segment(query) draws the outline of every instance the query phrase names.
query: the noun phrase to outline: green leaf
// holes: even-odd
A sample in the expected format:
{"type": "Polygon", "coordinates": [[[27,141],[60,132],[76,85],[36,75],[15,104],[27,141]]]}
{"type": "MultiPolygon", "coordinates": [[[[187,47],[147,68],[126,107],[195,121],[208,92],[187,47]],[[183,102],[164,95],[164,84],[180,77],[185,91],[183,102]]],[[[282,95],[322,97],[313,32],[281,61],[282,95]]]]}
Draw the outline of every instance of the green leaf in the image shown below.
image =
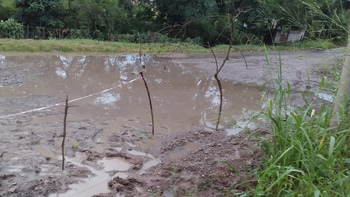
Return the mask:
{"type": "Polygon", "coordinates": [[[319,90],[317,91],[320,91],[325,84],[326,86],[327,81],[327,77],[323,77],[319,86],[319,90]]]}
{"type": "Polygon", "coordinates": [[[273,182],[267,190],[271,190],[271,188],[275,185],[279,183],[279,181],[287,175],[293,172],[298,172],[304,174],[304,172],[300,170],[294,169],[289,169],[286,171],[280,176],[279,177],[276,181],[273,182]]]}
{"type": "Polygon", "coordinates": [[[350,158],[345,158],[344,161],[344,163],[346,163],[350,164],[350,158]]]}
{"type": "Polygon", "coordinates": [[[321,155],[321,154],[317,154],[316,156],[324,160],[328,160],[321,155]]]}
{"type": "Polygon", "coordinates": [[[321,191],[317,190],[314,192],[314,197],[319,197],[320,196],[320,192],[321,191]]]}
{"type": "Polygon", "coordinates": [[[290,98],[291,88],[290,83],[287,82],[288,88],[288,100],[290,98]]]}
{"type": "Polygon", "coordinates": [[[305,102],[306,106],[309,106],[309,103],[305,97],[305,96],[306,95],[302,94],[301,93],[303,101],[305,102]]]}
{"type": "Polygon", "coordinates": [[[333,153],[334,149],[335,142],[335,138],[332,136],[331,136],[329,149],[328,158],[330,158],[333,153]]]}
{"type": "Polygon", "coordinates": [[[267,49],[265,43],[264,45],[264,51],[266,60],[268,65],[270,65],[268,54],[267,49]]]}

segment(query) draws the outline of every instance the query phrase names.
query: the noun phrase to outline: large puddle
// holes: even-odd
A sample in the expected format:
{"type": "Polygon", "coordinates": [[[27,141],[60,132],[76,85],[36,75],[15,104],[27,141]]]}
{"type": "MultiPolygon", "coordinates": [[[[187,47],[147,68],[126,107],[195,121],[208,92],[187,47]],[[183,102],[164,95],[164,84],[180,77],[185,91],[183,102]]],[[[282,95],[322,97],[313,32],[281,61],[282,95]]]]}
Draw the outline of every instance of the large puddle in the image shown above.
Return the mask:
{"type": "MultiPolygon", "coordinates": [[[[22,85],[15,87],[2,87],[0,97],[11,97],[41,95],[54,96],[63,101],[67,92],[70,100],[85,97],[94,93],[94,95],[77,101],[71,104],[79,106],[69,109],[68,121],[79,121],[87,119],[105,119],[116,118],[111,124],[111,133],[115,129],[126,125],[127,120],[137,120],[144,123],[149,127],[139,127],[140,130],[150,131],[150,112],[147,94],[142,80],[138,80],[131,83],[124,83],[137,77],[136,73],[143,71],[149,87],[152,99],[154,111],[156,132],[162,130],[163,134],[186,131],[193,126],[201,126],[214,127],[219,107],[219,91],[216,82],[210,73],[197,68],[195,64],[185,63],[175,63],[166,58],[156,58],[147,55],[143,56],[140,61],[138,55],[81,56],[51,55],[53,56],[8,56],[1,59],[2,63],[6,65],[26,66],[29,61],[32,66],[27,68],[38,74],[29,77],[22,85]],[[97,94],[96,93],[114,87],[112,90],[97,94]]],[[[253,84],[235,85],[230,81],[222,80],[224,91],[224,101],[222,125],[233,124],[249,116],[255,111],[260,110],[259,103],[261,95],[258,87],[253,84]]],[[[59,117],[53,116],[37,117],[32,113],[33,119],[31,124],[42,124],[53,123],[62,121],[59,117]]],[[[46,107],[38,102],[37,107],[46,107]]],[[[19,112],[14,105],[14,112],[19,112]]],[[[0,115],[8,115],[2,111],[0,115]]]]}
{"type": "MultiPolygon", "coordinates": [[[[138,77],[138,73],[142,70],[147,81],[152,99],[155,119],[155,131],[157,135],[168,135],[178,132],[185,132],[199,126],[215,128],[219,105],[219,90],[212,74],[197,68],[195,64],[185,63],[173,63],[171,59],[144,55],[140,60],[138,55],[69,56],[63,55],[51,55],[47,56],[2,56],[1,63],[10,69],[20,69],[20,73],[28,73],[28,76],[10,76],[7,80],[10,85],[1,87],[0,95],[3,99],[14,98],[24,98],[14,105],[7,107],[5,111],[0,111],[1,120],[15,118],[21,122],[21,118],[30,119],[29,124],[41,128],[41,125],[55,125],[63,120],[57,113],[47,113],[42,116],[38,111],[59,111],[63,115],[63,105],[55,106],[51,98],[55,98],[56,104],[64,101],[67,92],[72,105],[77,105],[69,109],[67,122],[76,122],[90,120],[97,120],[104,128],[101,135],[92,142],[89,150],[104,154],[104,144],[108,144],[109,136],[121,129],[135,128],[142,132],[146,133],[151,131],[151,121],[148,97],[144,84],[142,80],[130,81],[138,77]],[[38,108],[42,108],[37,111],[30,111],[38,108]],[[14,86],[10,83],[19,83],[14,86]],[[23,111],[28,111],[18,115],[23,111]]],[[[59,194],[51,194],[50,197],[81,196],[90,196],[95,194],[106,193],[110,191],[107,184],[114,177],[127,178],[132,166],[126,159],[115,157],[106,157],[96,163],[104,169],[99,171],[89,165],[85,165],[86,156],[77,151],[73,159],[68,158],[67,162],[79,167],[86,167],[93,175],[69,186],[68,192],[59,194]],[[109,171],[119,172],[113,176],[109,175],[109,171]]],[[[242,128],[237,129],[237,125],[249,118],[251,114],[260,109],[259,103],[261,96],[259,87],[253,84],[234,85],[232,81],[221,80],[224,93],[224,101],[221,126],[227,129],[228,135],[237,134],[242,128]]],[[[127,154],[145,158],[144,162],[140,168],[135,174],[142,175],[150,168],[159,164],[161,160],[145,153],[129,149],[127,154]]],[[[61,150],[39,144],[29,147],[36,153],[46,158],[57,159],[61,150]]],[[[175,160],[197,147],[196,143],[185,146],[181,154],[176,152],[171,154],[169,158],[175,160]]],[[[57,172],[50,172],[50,166],[41,165],[41,176],[49,175],[60,176],[57,172]]],[[[66,141],[68,147],[79,147],[80,143],[69,135],[66,141]]],[[[55,147],[60,147],[62,137],[57,135],[53,141],[55,147]]],[[[50,132],[49,127],[43,127],[41,131],[36,130],[37,135],[41,132],[50,132]]],[[[16,172],[25,166],[14,166],[12,170],[16,172]]],[[[126,146],[133,147],[136,145],[125,142],[126,146]]]]}

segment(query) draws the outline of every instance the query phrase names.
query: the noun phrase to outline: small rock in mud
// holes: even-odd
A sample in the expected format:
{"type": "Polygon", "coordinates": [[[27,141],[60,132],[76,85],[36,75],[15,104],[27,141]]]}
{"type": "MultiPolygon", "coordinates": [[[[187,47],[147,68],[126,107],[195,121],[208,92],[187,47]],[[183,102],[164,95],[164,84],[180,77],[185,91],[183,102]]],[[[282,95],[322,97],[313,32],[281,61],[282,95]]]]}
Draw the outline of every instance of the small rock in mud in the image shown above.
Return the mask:
{"type": "Polygon", "coordinates": [[[135,164],[133,168],[131,169],[136,170],[140,170],[142,166],[142,164],[135,164]]]}
{"type": "Polygon", "coordinates": [[[106,157],[120,157],[126,159],[130,159],[130,157],[123,153],[117,152],[107,152],[106,155],[106,157]]]}
{"type": "Polygon", "coordinates": [[[108,185],[109,187],[114,190],[118,192],[129,191],[133,191],[136,186],[138,185],[142,185],[143,184],[134,178],[123,179],[118,177],[117,177],[108,183],[108,185]]]}
{"type": "Polygon", "coordinates": [[[4,180],[12,177],[16,177],[15,176],[14,174],[2,174],[4,175],[0,175],[0,180],[4,180]]]}
{"type": "Polygon", "coordinates": [[[17,189],[17,187],[13,187],[7,191],[10,193],[14,193],[17,189]]]}

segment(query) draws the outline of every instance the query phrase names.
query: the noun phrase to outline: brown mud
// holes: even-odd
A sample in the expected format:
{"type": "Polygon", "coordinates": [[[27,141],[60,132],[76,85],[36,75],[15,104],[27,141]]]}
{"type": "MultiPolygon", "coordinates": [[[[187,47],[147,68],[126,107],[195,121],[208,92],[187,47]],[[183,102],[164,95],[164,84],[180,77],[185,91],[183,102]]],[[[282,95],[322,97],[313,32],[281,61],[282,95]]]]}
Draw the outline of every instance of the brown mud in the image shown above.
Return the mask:
{"type": "MultiPolygon", "coordinates": [[[[229,61],[220,74],[224,91],[224,105],[220,131],[214,131],[219,101],[219,93],[213,75],[215,68],[215,62],[210,54],[171,54],[159,56],[142,55],[141,61],[138,55],[71,54],[37,53],[0,53],[0,196],[49,196],[54,197],[75,196],[222,196],[232,183],[250,181],[248,187],[254,187],[253,172],[262,157],[255,140],[247,137],[250,130],[264,136],[268,130],[263,124],[256,122],[249,125],[247,131],[238,135],[244,128],[251,117],[262,109],[260,101],[266,86],[277,74],[278,53],[274,52],[270,53],[270,67],[266,63],[264,53],[246,53],[248,69],[239,53],[232,53],[229,61]],[[68,92],[70,100],[93,94],[112,87],[116,88],[72,103],[77,106],[69,109],[68,116],[66,147],[66,171],[61,171],[61,149],[64,106],[58,106],[38,111],[7,117],[9,115],[62,102],[68,92]],[[137,77],[136,73],[143,71],[150,88],[155,116],[155,135],[151,136],[151,120],[146,91],[141,80],[124,83],[137,77]],[[237,173],[221,162],[227,162],[236,169],[237,173]]],[[[301,104],[299,92],[316,91],[323,75],[324,68],[339,63],[336,51],[281,52],[283,76],[292,86],[292,105],[301,104]]],[[[243,185],[235,184],[236,193],[244,190],[243,185]]],[[[312,92],[311,99],[319,99],[312,92]]]]}

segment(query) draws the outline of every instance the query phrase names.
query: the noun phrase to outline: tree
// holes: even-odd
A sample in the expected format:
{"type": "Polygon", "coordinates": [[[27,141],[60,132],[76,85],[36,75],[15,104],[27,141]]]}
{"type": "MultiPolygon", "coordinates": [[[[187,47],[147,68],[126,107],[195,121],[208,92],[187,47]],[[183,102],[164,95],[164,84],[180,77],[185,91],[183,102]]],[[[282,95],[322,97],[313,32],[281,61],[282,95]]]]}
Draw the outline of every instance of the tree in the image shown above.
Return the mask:
{"type": "Polygon", "coordinates": [[[157,17],[156,13],[151,5],[148,4],[138,3],[133,6],[132,15],[133,13],[133,18],[130,22],[131,24],[129,28],[131,29],[130,33],[141,32],[153,31],[157,31],[162,28],[162,24],[157,22],[157,17]]]}
{"type": "Polygon", "coordinates": [[[210,5],[212,5],[213,1],[209,0],[186,0],[188,1],[180,0],[155,0],[154,3],[156,7],[159,12],[159,17],[166,19],[168,24],[183,23],[187,19],[207,15],[207,9],[208,11],[210,5]]]}
{"type": "Polygon", "coordinates": [[[60,0],[15,0],[15,7],[19,9],[19,12],[14,16],[17,20],[25,25],[34,26],[57,27],[61,27],[62,23],[59,19],[59,11],[62,1],[60,0]]]}
{"type": "Polygon", "coordinates": [[[64,24],[64,27],[67,28],[67,27],[72,28],[76,28],[74,29],[80,28],[80,23],[81,21],[79,17],[79,11],[81,6],[78,1],[74,0],[63,0],[62,6],[60,11],[61,13],[61,19],[64,24]]]}
{"type": "MultiPolygon", "coordinates": [[[[100,32],[104,33],[105,38],[108,38],[110,34],[115,32],[119,25],[127,16],[125,11],[119,7],[119,0],[77,0],[76,3],[80,4],[80,8],[78,11],[79,18],[81,22],[81,26],[89,29],[93,34],[96,32],[100,32]]],[[[95,37],[97,35],[92,35],[95,37]]]]}
{"type": "Polygon", "coordinates": [[[17,11],[17,9],[12,5],[5,4],[4,6],[2,3],[3,1],[0,0],[0,20],[4,20],[4,21],[12,17],[17,11]]]}
{"type": "Polygon", "coordinates": [[[186,0],[188,1],[180,0],[155,0],[147,3],[153,5],[157,13],[157,19],[158,23],[174,27],[176,26],[179,28],[168,28],[173,31],[168,35],[182,38],[186,38],[188,37],[192,38],[199,37],[206,41],[211,41],[216,38],[212,35],[218,35],[218,33],[214,27],[216,19],[211,17],[218,14],[218,8],[215,0],[186,0]]]}
{"type": "Polygon", "coordinates": [[[105,3],[103,8],[102,11],[102,26],[101,24],[102,29],[101,30],[106,33],[105,35],[109,38],[112,33],[117,32],[118,28],[121,27],[122,22],[127,18],[127,14],[125,10],[121,9],[119,6],[118,0],[110,0],[105,3]]]}

